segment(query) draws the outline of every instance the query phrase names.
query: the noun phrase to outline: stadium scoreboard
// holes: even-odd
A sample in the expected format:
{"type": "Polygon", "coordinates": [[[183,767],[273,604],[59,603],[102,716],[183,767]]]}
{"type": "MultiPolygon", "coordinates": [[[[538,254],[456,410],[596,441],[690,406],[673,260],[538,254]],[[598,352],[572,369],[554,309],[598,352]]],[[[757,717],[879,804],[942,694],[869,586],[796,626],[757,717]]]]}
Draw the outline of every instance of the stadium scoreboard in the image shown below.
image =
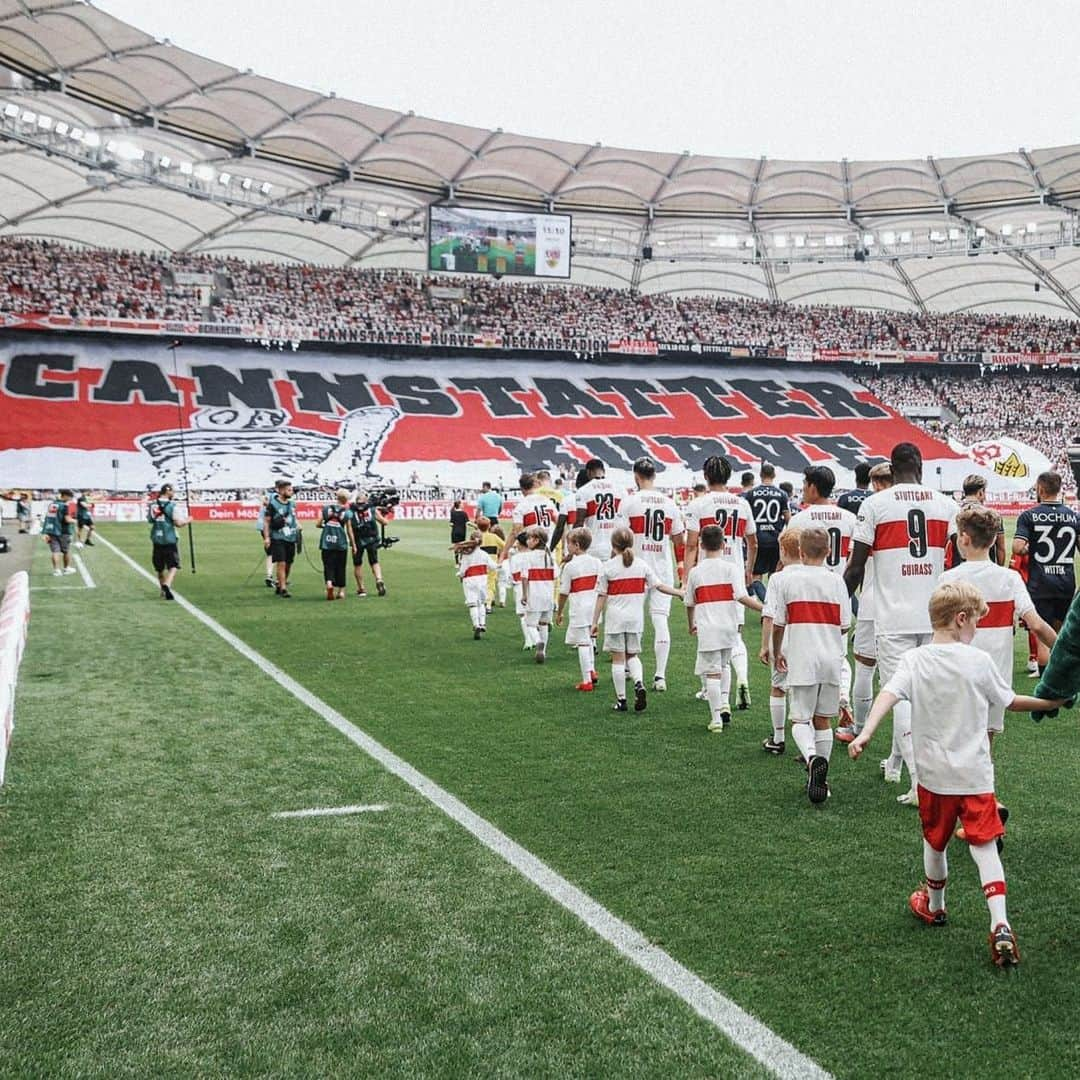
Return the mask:
{"type": "Polygon", "coordinates": [[[570,215],[545,214],[522,210],[494,210],[435,204],[429,208],[428,233],[428,266],[430,270],[484,275],[568,279],[571,271],[571,245],[572,219],[570,215]]]}

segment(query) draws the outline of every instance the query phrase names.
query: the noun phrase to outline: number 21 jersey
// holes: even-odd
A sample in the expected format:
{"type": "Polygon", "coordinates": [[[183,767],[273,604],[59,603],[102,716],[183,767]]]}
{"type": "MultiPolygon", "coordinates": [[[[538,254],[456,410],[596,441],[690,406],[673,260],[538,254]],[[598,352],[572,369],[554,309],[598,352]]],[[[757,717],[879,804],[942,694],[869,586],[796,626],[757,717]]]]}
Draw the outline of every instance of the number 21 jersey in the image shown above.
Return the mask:
{"type": "Polygon", "coordinates": [[[930,633],[929,600],[943,571],[946,541],[955,532],[957,506],[951,498],[917,484],[903,483],[870,495],[860,506],[853,539],[871,547],[874,563],[874,583],[875,623],[878,633],[903,635],[930,633]]]}

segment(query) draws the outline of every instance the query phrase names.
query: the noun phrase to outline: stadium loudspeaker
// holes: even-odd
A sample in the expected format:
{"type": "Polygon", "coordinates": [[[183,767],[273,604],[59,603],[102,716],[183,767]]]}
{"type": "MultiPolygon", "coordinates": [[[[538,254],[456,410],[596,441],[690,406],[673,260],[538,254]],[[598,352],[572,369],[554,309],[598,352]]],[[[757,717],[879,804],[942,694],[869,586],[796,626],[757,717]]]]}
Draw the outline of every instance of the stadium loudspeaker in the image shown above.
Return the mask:
{"type": "Polygon", "coordinates": [[[642,250],[642,256],[645,261],[650,261],[653,256],[653,250],[652,246],[644,246],[642,250]]]}
{"type": "Polygon", "coordinates": [[[1078,485],[1080,485],[1080,445],[1072,445],[1067,448],[1067,454],[1074,476],[1078,485]]]}
{"type": "Polygon", "coordinates": [[[330,221],[334,211],[332,208],[323,208],[319,210],[318,217],[318,221],[321,223],[326,223],[330,221]]]}

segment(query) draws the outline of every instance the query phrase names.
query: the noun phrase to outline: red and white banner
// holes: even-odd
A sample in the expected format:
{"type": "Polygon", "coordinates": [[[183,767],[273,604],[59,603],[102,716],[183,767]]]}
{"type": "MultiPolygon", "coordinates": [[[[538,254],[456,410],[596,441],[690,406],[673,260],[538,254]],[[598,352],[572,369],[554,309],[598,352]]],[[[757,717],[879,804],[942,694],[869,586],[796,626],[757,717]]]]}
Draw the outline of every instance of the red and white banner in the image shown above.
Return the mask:
{"type": "Polygon", "coordinates": [[[162,346],[132,338],[88,342],[63,335],[26,336],[0,343],[0,486],[134,490],[166,479],[215,493],[264,487],[280,476],[300,485],[414,483],[476,489],[483,480],[512,489],[521,470],[577,468],[594,456],[627,477],[634,459],[647,454],[657,462],[659,484],[672,488],[692,483],[708,455],[727,454],[738,472],[767,460],[797,485],[807,464],[831,463],[845,485],[859,460],[885,458],[897,441],[914,441],[926,459],[929,481],[955,487],[969,466],[956,452],[920,431],[846,376],[813,366],[770,367],[733,362],[600,365],[574,361],[376,359],[306,350],[295,354],[189,342],[177,350],[176,361],[162,346]]]}

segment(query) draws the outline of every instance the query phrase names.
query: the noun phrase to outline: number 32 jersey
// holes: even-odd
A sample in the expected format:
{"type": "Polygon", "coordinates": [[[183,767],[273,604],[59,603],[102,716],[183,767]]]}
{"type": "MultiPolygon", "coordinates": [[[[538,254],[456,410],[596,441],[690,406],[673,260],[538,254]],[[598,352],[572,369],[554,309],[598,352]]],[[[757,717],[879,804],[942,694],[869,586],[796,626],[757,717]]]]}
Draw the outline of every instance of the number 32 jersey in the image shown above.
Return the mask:
{"type": "Polygon", "coordinates": [[[1080,518],[1073,510],[1059,503],[1041,503],[1024,511],[1017,520],[1016,537],[1028,541],[1028,591],[1031,596],[1040,598],[1071,597],[1076,589],[1074,565],[1080,518]]]}
{"type": "Polygon", "coordinates": [[[943,571],[946,541],[956,530],[956,503],[950,498],[917,484],[897,484],[891,488],[872,494],[860,506],[853,539],[871,547],[874,567],[875,624],[879,632],[897,635],[930,633],[929,600],[943,571]]]}

